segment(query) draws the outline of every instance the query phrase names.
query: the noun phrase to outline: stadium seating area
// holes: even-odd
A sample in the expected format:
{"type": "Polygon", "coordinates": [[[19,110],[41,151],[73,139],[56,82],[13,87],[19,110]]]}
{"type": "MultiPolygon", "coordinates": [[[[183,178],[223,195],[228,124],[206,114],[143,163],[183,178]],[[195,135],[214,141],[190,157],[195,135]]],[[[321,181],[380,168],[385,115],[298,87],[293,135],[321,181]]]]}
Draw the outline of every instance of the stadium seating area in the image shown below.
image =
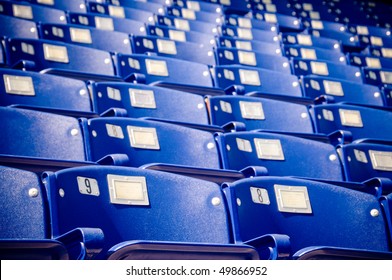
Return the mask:
{"type": "Polygon", "coordinates": [[[271,260],[336,259],[392,259],[392,17],[392,5],[380,0],[97,0],[0,0],[0,189],[0,259],[111,259],[165,259],[271,260]]]}

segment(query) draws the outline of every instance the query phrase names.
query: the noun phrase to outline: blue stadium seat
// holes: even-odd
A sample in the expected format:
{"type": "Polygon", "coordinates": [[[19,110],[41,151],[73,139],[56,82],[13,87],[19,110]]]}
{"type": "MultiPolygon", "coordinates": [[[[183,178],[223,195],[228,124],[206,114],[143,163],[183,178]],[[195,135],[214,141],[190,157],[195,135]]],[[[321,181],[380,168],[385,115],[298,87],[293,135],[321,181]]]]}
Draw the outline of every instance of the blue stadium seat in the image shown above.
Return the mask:
{"type": "Polygon", "coordinates": [[[208,34],[213,35],[217,33],[217,24],[196,20],[190,20],[182,18],[175,17],[173,16],[161,15],[157,14],[159,15],[154,15],[154,17],[155,25],[160,26],[164,26],[173,27],[180,30],[187,31],[192,31],[204,33],[208,34]]]}
{"type": "Polygon", "coordinates": [[[57,9],[55,9],[38,5],[33,5],[15,1],[5,1],[1,0],[0,3],[0,14],[11,16],[18,18],[29,20],[37,22],[47,22],[65,24],[66,22],[66,15],[64,11],[57,9]]]}
{"type": "Polygon", "coordinates": [[[392,127],[388,124],[392,117],[392,113],[390,110],[378,108],[378,109],[360,106],[341,104],[328,104],[326,105],[317,105],[313,107],[314,113],[315,126],[318,133],[323,133],[328,134],[338,130],[345,130],[350,131],[354,140],[366,138],[391,139],[392,133],[392,127]]]}
{"type": "Polygon", "coordinates": [[[245,96],[216,96],[208,98],[210,108],[211,124],[215,125],[222,126],[230,122],[241,122],[245,124],[247,130],[252,130],[259,129],[280,131],[287,132],[313,133],[313,128],[312,121],[306,106],[298,104],[270,99],[245,96]]]}
{"type": "Polygon", "coordinates": [[[392,179],[392,142],[386,141],[365,140],[363,141],[358,141],[340,146],[339,151],[344,168],[346,180],[350,181],[359,182],[365,181],[377,177],[382,177],[392,179]]]}
{"type": "Polygon", "coordinates": [[[146,35],[146,30],[144,22],[134,20],[125,18],[113,17],[106,15],[97,14],[89,13],[84,14],[82,13],[67,13],[68,18],[67,22],[71,24],[87,26],[92,27],[99,29],[112,31],[116,31],[126,33],[132,35],[146,35]]]}
{"type": "Polygon", "coordinates": [[[153,14],[155,13],[143,10],[120,6],[112,5],[105,3],[91,2],[87,2],[87,8],[89,13],[102,14],[108,15],[112,17],[125,18],[146,23],[148,22],[151,23],[153,22],[153,14]]]}
{"type": "MultiPolygon", "coordinates": [[[[215,66],[213,69],[214,73],[213,77],[214,77],[215,86],[224,89],[232,88],[236,86],[242,87],[243,90],[234,92],[238,94],[242,94],[256,91],[268,94],[284,95],[289,96],[302,97],[302,92],[300,87],[298,78],[296,76],[288,74],[284,74],[275,71],[252,67],[230,65],[226,66],[215,66]],[[281,81],[278,83],[274,82],[276,81],[281,81]]],[[[232,92],[228,92],[228,94],[232,94],[232,92]]]]}
{"type": "Polygon", "coordinates": [[[337,152],[332,144],[323,142],[308,138],[289,135],[281,133],[274,133],[259,131],[251,131],[247,132],[242,132],[219,134],[217,140],[222,157],[223,168],[231,170],[242,170],[250,166],[260,166],[265,168],[268,175],[273,176],[295,176],[340,181],[344,179],[337,152]]]}
{"type": "Polygon", "coordinates": [[[225,15],[223,24],[229,26],[235,26],[241,28],[249,28],[262,30],[276,32],[278,31],[278,27],[277,24],[270,23],[265,21],[259,20],[252,18],[242,16],[234,15],[225,15]]]}
{"type": "Polygon", "coordinates": [[[341,64],[347,64],[346,58],[344,54],[337,52],[333,50],[329,50],[320,48],[310,47],[306,47],[299,45],[285,45],[284,48],[285,55],[288,57],[307,59],[318,60],[322,60],[334,63],[341,64]]]}
{"type": "Polygon", "coordinates": [[[0,216],[2,227],[0,234],[0,256],[2,260],[33,259],[38,260],[61,259],[85,259],[90,258],[101,250],[102,233],[99,229],[75,228],[60,235],[53,235],[51,227],[51,216],[48,207],[48,200],[45,188],[41,183],[39,176],[37,174],[23,170],[0,166],[0,187],[2,194],[0,201],[2,205],[2,210],[0,216]]]}
{"type": "Polygon", "coordinates": [[[379,57],[357,53],[349,53],[348,56],[349,63],[352,65],[359,67],[377,68],[392,69],[392,60],[387,58],[379,57]]]}
{"type": "Polygon", "coordinates": [[[35,23],[29,20],[26,20],[9,16],[1,15],[0,16],[0,24],[2,27],[0,31],[0,36],[13,37],[17,37],[34,39],[38,39],[38,36],[37,27],[35,23]]]}
{"type": "Polygon", "coordinates": [[[169,16],[172,16],[189,20],[196,20],[203,21],[214,24],[220,24],[221,22],[221,15],[217,13],[212,13],[201,11],[197,11],[186,8],[182,8],[177,6],[172,6],[170,7],[165,7],[165,14],[169,16]]]}
{"type": "Polygon", "coordinates": [[[385,37],[390,38],[391,36],[391,30],[386,28],[379,27],[373,26],[367,26],[352,24],[348,24],[347,29],[352,33],[357,35],[372,36],[385,37]]]}
{"type": "Polygon", "coordinates": [[[261,30],[247,28],[243,28],[234,26],[229,26],[223,25],[218,27],[218,33],[222,36],[235,37],[233,38],[239,39],[252,40],[271,43],[278,42],[279,40],[279,36],[278,38],[277,32],[261,30]]]}
{"type": "Polygon", "coordinates": [[[315,30],[326,30],[338,32],[345,32],[348,30],[347,29],[346,25],[341,23],[328,21],[322,20],[303,20],[303,24],[306,26],[304,27],[315,30]]]}
{"type": "Polygon", "coordinates": [[[146,30],[147,34],[153,36],[163,37],[168,38],[175,41],[186,42],[191,42],[200,44],[204,46],[213,46],[215,43],[215,39],[214,35],[195,31],[188,31],[180,30],[174,27],[164,26],[147,25],[146,30]]]}
{"type": "Polygon", "coordinates": [[[111,52],[118,52],[128,54],[132,53],[132,51],[129,34],[115,31],[104,30],[78,25],[72,25],[46,24],[44,23],[39,25],[40,37],[47,40],[60,41],[67,43],[74,44],[82,46],[89,47],[111,52]]]}
{"type": "Polygon", "coordinates": [[[211,87],[213,86],[209,70],[207,65],[184,60],[151,55],[153,56],[137,54],[127,55],[117,54],[117,67],[118,73],[124,80],[131,81],[144,82],[148,84],[152,83],[161,82],[175,84],[181,84],[194,86],[211,87]]]}
{"type": "Polygon", "coordinates": [[[107,116],[108,114],[121,115],[116,111],[123,112],[122,116],[133,118],[154,118],[182,122],[208,125],[209,123],[206,105],[202,96],[180,91],[158,87],[139,84],[108,82],[103,82],[99,83],[93,83],[91,86],[93,98],[98,113],[107,116]]]}
{"type": "Polygon", "coordinates": [[[224,185],[224,190],[229,202],[235,239],[243,241],[249,240],[271,233],[285,234],[289,236],[292,254],[311,246],[330,246],[356,250],[378,251],[384,258],[391,259],[391,254],[389,250],[388,231],[382,214],[382,210],[378,200],[374,195],[333,184],[286,177],[256,177],[251,179],[245,179],[224,185]],[[366,232],[369,234],[355,234],[359,232],[366,232]],[[340,205],[346,210],[343,214],[340,205]],[[328,223],[329,227],[325,227],[328,223]]]}
{"type": "Polygon", "coordinates": [[[114,67],[110,53],[96,49],[46,40],[22,39],[18,38],[10,39],[5,40],[7,63],[10,67],[34,71],[42,71],[50,73],[59,72],[63,75],[82,79],[89,78],[95,79],[102,78],[104,79],[114,77],[116,73],[114,67]]]}
{"type": "Polygon", "coordinates": [[[217,46],[231,48],[235,48],[243,50],[253,51],[270,55],[273,55],[282,56],[282,52],[280,44],[277,42],[271,43],[259,41],[251,40],[236,39],[236,38],[224,36],[219,36],[217,39],[217,46]]]}
{"type": "Polygon", "coordinates": [[[339,41],[343,52],[361,51],[364,48],[359,39],[358,36],[352,34],[348,32],[344,32],[332,30],[324,29],[314,29],[310,28],[306,31],[311,35],[317,37],[323,37],[339,41]]]}
{"type": "Polygon", "coordinates": [[[276,13],[272,13],[261,11],[253,11],[253,17],[256,19],[265,21],[270,23],[277,24],[279,27],[279,31],[282,32],[300,32],[304,30],[304,27],[300,18],[295,17],[288,15],[276,13]]]}
{"type": "Polygon", "coordinates": [[[131,8],[149,12],[162,14],[164,13],[164,9],[162,4],[158,3],[141,1],[137,1],[119,0],[107,0],[106,2],[109,4],[119,6],[131,8]]]}
{"type": "Polygon", "coordinates": [[[322,37],[313,36],[308,34],[298,33],[284,33],[281,35],[282,39],[281,38],[283,45],[298,45],[310,47],[321,48],[330,50],[334,50],[339,52],[341,51],[341,47],[339,41],[334,39],[322,37]]]}
{"type": "Polygon", "coordinates": [[[392,83],[392,70],[390,69],[382,69],[369,68],[366,67],[362,68],[364,82],[373,85],[380,87],[387,87],[391,85],[392,83]]]}
{"type": "Polygon", "coordinates": [[[0,113],[2,121],[0,124],[0,128],[3,134],[8,136],[0,139],[0,155],[1,164],[6,163],[19,168],[27,168],[32,171],[53,170],[58,168],[79,165],[86,160],[82,131],[76,118],[43,112],[30,110],[0,107],[0,113]],[[25,141],[27,136],[30,141],[25,141]]]}
{"type": "Polygon", "coordinates": [[[82,12],[80,13],[86,12],[86,2],[88,1],[82,0],[69,1],[65,0],[27,0],[33,4],[49,7],[55,8],[61,10],[73,12],[82,12]]]}
{"type": "Polygon", "coordinates": [[[181,59],[189,61],[196,62],[209,65],[215,65],[215,60],[212,48],[206,45],[189,42],[182,42],[158,37],[154,36],[132,36],[132,48],[134,53],[137,54],[153,53],[159,56],[163,56],[168,57],[181,59]]]}
{"type": "Polygon", "coordinates": [[[196,1],[184,0],[186,1],[180,0],[172,0],[171,2],[173,7],[174,6],[180,7],[196,11],[202,11],[212,13],[216,13],[220,14],[222,13],[222,9],[221,5],[215,3],[204,1],[206,2],[200,1],[196,1]]]}
{"type": "Polygon", "coordinates": [[[0,106],[9,106],[23,108],[28,108],[70,115],[83,116],[91,116],[94,114],[88,89],[86,85],[83,81],[33,72],[16,70],[1,68],[0,71],[1,80],[0,85],[0,106]]]}
{"type": "Polygon", "coordinates": [[[294,74],[303,76],[308,75],[316,75],[335,78],[342,79],[353,82],[362,83],[361,69],[359,67],[348,65],[339,64],[321,60],[301,59],[297,58],[293,58],[292,62],[293,64],[294,74]]]}
{"type": "Polygon", "coordinates": [[[253,247],[238,243],[233,244],[230,225],[222,191],[217,184],[196,179],[162,172],[130,168],[97,166],[93,167],[74,168],[52,173],[46,174],[45,181],[49,188],[54,191],[50,193],[52,217],[57,221],[57,226],[53,229],[55,234],[60,234],[72,228],[85,226],[99,228],[104,232],[105,240],[102,253],[97,257],[103,259],[107,257],[114,258],[139,259],[151,258],[176,259],[181,258],[181,253],[186,254],[182,257],[191,259],[195,258],[238,259],[258,259],[258,255],[253,247]],[[94,212],[90,210],[93,204],[94,212]],[[211,249],[211,255],[207,254],[211,249]]]}
{"type": "Polygon", "coordinates": [[[281,1],[270,1],[266,3],[258,1],[251,1],[251,9],[257,11],[262,11],[272,13],[276,13],[288,15],[295,15],[296,13],[294,7],[289,3],[288,3],[281,1]]]}
{"type": "Polygon", "coordinates": [[[368,53],[374,56],[386,58],[392,58],[392,48],[376,47],[368,47],[368,50],[366,51],[370,52],[368,53]]]}
{"type": "Polygon", "coordinates": [[[322,98],[325,102],[334,103],[338,103],[340,102],[357,104],[379,106],[389,106],[388,99],[378,87],[366,84],[350,82],[349,81],[327,77],[323,77],[314,75],[303,76],[301,82],[303,89],[304,95],[312,99],[322,98]]]}
{"type": "Polygon", "coordinates": [[[252,66],[260,68],[267,69],[280,72],[287,74],[291,74],[292,73],[289,59],[286,57],[274,55],[269,55],[261,53],[251,51],[241,50],[234,48],[227,48],[219,47],[215,49],[215,54],[217,65],[236,65],[252,66]]]}

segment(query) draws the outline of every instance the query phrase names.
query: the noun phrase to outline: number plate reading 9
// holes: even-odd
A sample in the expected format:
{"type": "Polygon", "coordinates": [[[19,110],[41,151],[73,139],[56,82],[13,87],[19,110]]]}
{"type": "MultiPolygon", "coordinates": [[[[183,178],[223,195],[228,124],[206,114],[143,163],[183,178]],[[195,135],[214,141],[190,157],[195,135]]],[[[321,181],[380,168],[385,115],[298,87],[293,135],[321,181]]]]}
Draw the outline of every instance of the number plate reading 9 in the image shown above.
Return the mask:
{"type": "Polygon", "coordinates": [[[97,180],[96,180],[92,178],[81,177],[77,177],[78,187],[81,194],[97,196],[101,195],[100,194],[98,185],[97,180]]]}

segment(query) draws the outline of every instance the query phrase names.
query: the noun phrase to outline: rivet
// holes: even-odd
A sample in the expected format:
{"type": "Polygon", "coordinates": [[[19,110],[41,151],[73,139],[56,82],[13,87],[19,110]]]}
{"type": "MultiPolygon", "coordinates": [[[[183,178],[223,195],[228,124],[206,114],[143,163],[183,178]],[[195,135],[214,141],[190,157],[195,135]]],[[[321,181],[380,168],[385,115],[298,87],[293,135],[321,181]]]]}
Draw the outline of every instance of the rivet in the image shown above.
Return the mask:
{"type": "Polygon", "coordinates": [[[71,135],[74,136],[78,135],[79,131],[76,129],[72,129],[71,131],[71,135]]]}
{"type": "Polygon", "coordinates": [[[218,197],[213,197],[211,201],[212,205],[215,206],[219,206],[221,203],[221,199],[218,197]]]}
{"type": "Polygon", "coordinates": [[[61,188],[60,187],[59,192],[60,197],[64,197],[65,195],[65,193],[63,189],[61,188]]]}
{"type": "Polygon", "coordinates": [[[308,116],[308,114],[304,112],[305,113],[301,113],[301,118],[306,119],[308,116]]]}
{"type": "Polygon", "coordinates": [[[37,188],[30,188],[28,193],[30,197],[37,197],[39,193],[39,192],[37,188]]]}
{"type": "Polygon", "coordinates": [[[79,92],[79,93],[81,96],[86,95],[87,91],[85,89],[81,89],[79,92]]]}
{"type": "Polygon", "coordinates": [[[370,215],[373,217],[378,217],[379,215],[379,210],[375,209],[373,209],[370,211],[370,215]]]}
{"type": "Polygon", "coordinates": [[[211,142],[210,141],[207,145],[208,150],[209,149],[213,149],[215,146],[215,144],[211,142]]]}
{"type": "Polygon", "coordinates": [[[201,103],[200,103],[197,105],[198,109],[203,109],[204,107],[205,106],[201,103]]]}
{"type": "Polygon", "coordinates": [[[229,152],[231,149],[230,145],[226,145],[226,148],[229,152]]]}
{"type": "Polygon", "coordinates": [[[238,206],[241,206],[241,202],[242,203],[240,199],[238,197],[236,201],[238,206]]]}
{"type": "Polygon", "coordinates": [[[333,154],[329,156],[329,160],[332,161],[333,161],[337,160],[337,156],[333,154]]]}

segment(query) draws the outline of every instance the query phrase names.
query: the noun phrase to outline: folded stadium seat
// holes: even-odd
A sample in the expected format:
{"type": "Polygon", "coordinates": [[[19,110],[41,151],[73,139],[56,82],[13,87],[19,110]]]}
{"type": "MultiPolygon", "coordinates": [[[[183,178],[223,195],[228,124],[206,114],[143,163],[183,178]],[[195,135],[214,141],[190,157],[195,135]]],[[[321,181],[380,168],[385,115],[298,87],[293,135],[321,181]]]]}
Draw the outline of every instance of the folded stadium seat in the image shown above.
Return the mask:
{"type": "Polygon", "coordinates": [[[121,116],[133,118],[144,118],[165,120],[178,123],[178,122],[185,123],[189,126],[192,124],[209,125],[208,113],[203,96],[190,93],[157,87],[139,84],[107,82],[91,83],[91,89],[93,98],[97,112],[103,116],[121,116]]]}
{"type": "Polygon", "coordinates": [[[359,40],[358,36],[352,34],[348,32],[344,32],[333,30],[308,28],[307,30],[308,34],[317,37],[323,37],[333,39],[339,41],[343,52],[355,52],[362,51],[364,47],[359,40]]]}
{"type": "Polygon", "coordinates": [[[366,46],[374,47],[379,48],[379,47],[382,48],[382,47],[387,48],[392,48],[392,38],[388,37],[372,36],[358,35],[359,38],[362,43],[366,46]]]}
{"type": "Polygon", "coordinates": [[[114,79],[118,80],[112,60],[111,53],[91,48],[47,40],[41,40],[14,38],[9,38],[5,40],[5,50],[7,59],[7,63],[10,67],[15,68],[33,71],[39,71],[49,73],[56,73],[65,76],[70,76],[79,79],[114,79]]]}
{"type": "Polygon", "coordinates": [[[348,24],[347,27],[348,31],[349,31],[354,34],[359,35],[369,36],[384,37],[391,38],[391,30],[387,28],[378,27],[376,26],[362,25],[352,24],[348,24]]]}
{"type": "Polygon", "coordinates": [[[343,65],[347,64],[346,58],[344,54],[337,52],[334,50],[329,50],[320,48],[310,47],[306,47],[299,45],[284,45],[284,54],[288,57],[317,60],[322,60],[338,64],[343,64],[343,65]]]}
{"type": "Polygon", "coordinates": [[[0,158],[1,164],[29,170],[36,172],[46,170],[56,170],[70,166],[86,164],[86,158],[82,132],[78,120],[72,117],[37,111],[4,107],[0,107],[0,113],[2,121],[0,124],[1,132],[7,136],[0,139],[0,158]]]}
{"type": "Polygon", "coordinates": [[[33,4],[41,5],[43,6],[50,7],[66,11],[77,12],[86,12],[86,2],[88,1],[82,0],[69,1],[65,0],[27,0],[33,4]]]}
{"type": "Polygon", "coordinates": [[[38,39],[38,36],[37,27],[35,23],[29,20],[26,20],[13,17],[4,15],[0,15],[0,24],[2,27],[0,31],[0,36],[13,37],[29,38],[34,39],[38,39]]]}
{"type": "Polygon", "coordinates": [[[339,41],[334,39],[322,37],[314,36],[308,34],[300,33],[282,33],[281,36],[282,43],[285,45],[298,45],[317,48],[321,48],[341,52],[341,46],[339,41]]]}
{"type": "Polygon", "coordinates": [[[354,66],[335,63],[323,60],[301,59],[297,58],[293,58],[292,62],[294,73],[299,76],[312,75],[316,75],[335,78],[342,79],[353,82],[362,83],[361,68],[354,66]]]}
{"type": "Polygon", "coordinates": [[[234,26],[220,25],[222,26],[218,26],[218,34],[221,36],[225,36],[232,37],[238,39],[252,40],[271,43],[278,42],[279,42],[279,38],[277,32],[261,30],[247,28],[243,28],[234,26]]]}
{"type": "Polygon", "coordinates": [[[315,20],[305,19],[304,18],[303,23],[306,28],[309,28],[315,30],[328,30],[338,32],[345,32],[348,30],[347,29],[346,25],[341,23],[328,21],[322,20],[315,20]]]}
{"type": "Polygon", "coordinates": [[[1,0],[0,3],[0,14],[12,16],[18,18],[35,21],[36,22],[47,22],[65,24],[66,22],[66,15],[64,11],[57,9],[46,7],[39,5],[35,5],[27,4],[22,2],[14,1],[5,1],[1,0]]]}
{"type": "Polygon", "coordinates": [[[268,31],[276,32],[279,31],[278,28],[277,24],[270,23],[265,21],[259,20],[252,18],[242,16],[234,15],[225,15],[224,18],[223,24],[227,26],[235,26],[241,28],[249,28],[268,31]]]}
{"type": "Polygon", "coordinates": [[[392,117],[392,112],[384,107],[384,108],[381,107],[376,109],[367,107],[343,104],[327,104],[325,105],[319,105],[313,106],[315,127],[317,131],[315,132],[328,134],[338,130],[345,130],[350,132],[354,140],[365,138],[388,139],[390,140],[392,136],[392,128],[389,121],[392,117]]]}
{"type": "Polygon", "coordinates": [[[234,244],[224,197],[219,185],[210,182],[163,172],[131,168],[98,166],[66,169],[55,173],[44,174],[44,182],[50,190],[51,208],[53,218],[56,222],[52,230],[57,234],[67,232],[69,228],[86,226],[99,228],[104,232],[105,240],[102,252],[97,258],[104,259],[108,257],[112,259],[258,259],[258,254],[254,248],[243,243],[234,244]],[[94,211],[90,211],[93,204],[94,211]]]}
{"type": "Polygon", "coordinates": [[[390,240],[392,240],[392,194],[387,194],[389,195],[385,195],[380,198],[380,202],[384,211],[384,212],[388,225],[390,237],[390,240]]]}
{"type": "Polygon", "coordinates": [[[203,45],[204,46],[209,46],[211,47],[215,45],[215,39],[214,35],[195,31],[188,31],[180,30],[174,27],[164,26],[147,25],[146,28],[147,35],[168,38],[175,41],[186,42],[191,42],[203,45]]]}
{"type": "Polygon", "coordinates": [[[156,26],[166,26],[173,27],[180,30],[187,31],[192,31],[204,33],[208,34],[213,35],[217,33],[217,24],[213,23],[209,23],[204,21],[196,20],[190,20],[182,18],[174,17],[175,16],[158,15],[154,15],[154,22],[156,26]]]}
{"type": "Polygon", "coordinates": [[[158,3],[141,1],[137,1],[119,0],[106,0],[107,3],[112,5],[125,7],[146,11],[153,13],[163,14],[164,12],[164,8],[162,3],[158,3]]]}
{"type": "Polygon", "coordinates": [[[381,57],[377,57],[369,55],[362,54],[356,53],[351,53],[349,54],[348,55],[348,59],[350,64],[358,67],[362,67],[375,68],[392,69],[392,59],[385,58],[381,57]]]}
{"type": "MultiPolygon", "coordinates": [[[[222,6],[216,3],[205,1],[206,2],[200,1],[196,1],[184,0],[186,1],[180,0],[172,0],[171,3],[172,6],[175,6],[184,8],[196,11],[201,11],[205,12],[222,14],[222,6]]],[[[167,4],[167,2],[163,0],[161,2],[167,4]]]]}
{"type": "Polygon", "coordinates": [[[64,233],[60,235],[53,235],[51,229],[50,215],[46,191],[37,174],[28,171],[2,166],[0,166],[0,187],[2,195],[0,199],[2,206],[2,210],[0,216],[0,220],[2,227],[0,234],[0,257],[2,260],[11,259],[21,259],[25,260],[30,259],[40,260],[59,259],[85,259],[90,258],[99,252],[102,248],[100,243],[103,241],[102,231],[98,229],[84,228],[76,228],[64,233]]]}
{"type": "Polygon", "coordinates": [[[57,76],[32,72],[0,68],[0,106],[8,106],[22,108],[27,108],[52,112],[60,114],[90,117],[95,115],[91,102],[88,89],[86,85],[83,81],[57,76]]]}
{"type": "Polygon", "coordinates": [[[313,178],[337,181],[343,181],[344,179],[342,168],[335,148],[332,144],[319,141],[311,136],[300,137],[287,134],[258,131],[251,131],[247,132],[240,132],[220,134],[215,137],[221,154],[223,168],[230,170],[242,170],[251,166],[265,167],[267,175],[274,176],[295,176],[313,178]]]}
{"type": "Polygon", "coordinates": [[[300,32],[304,30],[304,27],[302,23],[300,18],[295,17],[283,14],[276,13],[272,13],[261,11],[255,11],[254,9],[253,14],[253,18],[257,19],[258,20],[262,20],[273,24],[277,24],[279,27],[279,31],[282,32],[300,32]]]}
{"type": "Polygon", "coordinates": [[[242,50],[235,48],[231,48],[217,47],[215,50],[216,65],[237,65],[252,66],[265,69],[276,71],[287,74],[292,74],[289,58],[275,55],[269,55],[261,53],[250,51],[242,50]]]}
{"type": "Polygon", "coordinates": [[[304,105],[264,98],[260,98],[247,96],[216,96],[207,98],[210,108],[210,114],[211,124],[221,126],[231,122],[243,122],[247,130],[261,129],[288,132],[313,133],[313,128],[312,121],[306,106],[304,105]]]}
{"type": "Polygon", "coordinates": [[[153,17],[154,13],[148,11],[126,7],[111,5],[106,3],[102,3],[87,1],[87,9],[89,13],[102,14],[108,15],[112,17],[125,18],[132,20],[143,22],[148,23],[146,22],[153,23],[153,17]]]}
{"type": "Polygon", "coordinates": [[[348,181],[358,182],[362,182],[376,177],[380,177],[392,179],[392,141],[378,141],[369,139],[371,140],[361,140],[340,146],[338,150],[344,168],[345,176],[348,181]]]}
{"type": "Polygon", "coordinates": [[[221,22],[221,15],[218,13],[213,13],[201,11],[196,11],[191,9],[178,7],[179,6],[172,6],[170,7],[165,7],[165,12],[163,13],[169,16],[172,16],[189,20],[196,20],[203,21],[214,24],[220,24],[221,22]]]}
{"type": "MultiPolygon", "coordinates": [[[[240,180],[229,184],[224,184],[223,189],[228,200],[235,239],[242,242],[272,233],[285,234],[290,237],[291,257],[297,258],[304,250],[315,250],[315,246],[328,246],[330,254],[334,250],[333,256],[324,251],[324,259],[380,259],[391,259],[387,226],[385,222],[380,204],[374,195],[330,183],[283,177],[270,177],[266,176],[240,180]],[[355,234],[359,232],[365,232],[368,234],[355,234]]],[[[323,254],[319,253],[321,260],[323,254]]]]}
{"type": "Polygon", "coordinates": [[[302,97],[302,93],[298,78],[297,76],[260,68],[251,67],[234,65],[228,65],[226,66],[217,66],[213,67],[213,76],[215,87],[217,87],[225,90],[227,94],[243,94],[255,91],[270,94],[298,97],[302,97]]]}
{"type": "Polygon", "coordinates": [[[127,55],[119,54],[116,56],[117,60],[117,69],[118,73],[124,80],[140,82],[149,84],[154,83],[162,83],[169,84],[173,86],[179,85],[208,88],[209,87],[213,87],[213,83],[210,74],[208,66],[204,64],[192,62],[184,60],[152,55],[143,55],[139,54],[127,55]]]}
{"type": "Polygon", "coordinates": [[[374,47],[368,47],[366,51],[370,54],[374,56],[386,58],[392,58],[392,48],[374,47]]]}
{"type": "Polygon", "coordinates": [[[39,25],[40,35],[42,39],[57,41],[89,47],[111,52],[118,52],[128,54],[132,53],[132,51],[129,34],[121,32],[105,30],[78,25],[52,24],[45,23],[39,25]]]}
{"type": "Polygon", "coordinates": [[[293,16],[295,16],[295,11],[294,7],[287,2],[289,1],[268,1],[271,3],[266,3],[259,1],[250,1],[252,10],[269,12],[270,13],[276,13],[288,15],[293,16]]]}
{"type": "Polygon", "coordinates": [[[207,46],[200,44],[189,42],[182,42],[158,37],[154,36],[132,36],[131,40],[133,52],[137,54],[153,53],[159,56],[163,56],[168,57],[181,59],[189,61],[196,62],[209,65],[215,65],[215,60],[213,52],[212,47],[207,46]]]}
{"type": "Polygon", "coordinates": [[[282,52],[280,44],[277,42],[270,43],[252,40],[237,39],[232,37],[222,36],[218,36],[220,37],[216,38],[218,48],[219,47],[236,48],[241,50],[256,51],[254,52],[264,53],[269,55],[273,55],[282,56],[282,52]]]}
{"type": "Polygon", "coordinates": [[[364,82],[373,85],[380,87],[380,88],[389,87],[392,85],[392,69],[386,69],[380,68],[382,69],[370,68],[365,67],[363,68],[362,69],[364,82]]]}
{"type": "Polygon", "coordinates": [[[127,18],[111,17],[107,15],[96,14],[90,13],[82,14],[84,13],[68,13],[67,15],[68,17],[67,22],[71,24],[87,26],[92,27],[99,29],[112,31],[116,31],[126,33],[132,35],[146,35],[146,30],[144,22],[128,19],[127,18]]]}
{"type": "Polygon", "coordinates": [[[340,102],[373,106],[389,106],[387,95],[386,95],[376,86],[366,84],[350,82],[346,80],[336,79],[328,77],[324,77],[313,75],[308,75],[301,78],[301,83],[303,90],[305,96],[313,99],[318,99],[328,103],[340,103],[340,102]]]}

